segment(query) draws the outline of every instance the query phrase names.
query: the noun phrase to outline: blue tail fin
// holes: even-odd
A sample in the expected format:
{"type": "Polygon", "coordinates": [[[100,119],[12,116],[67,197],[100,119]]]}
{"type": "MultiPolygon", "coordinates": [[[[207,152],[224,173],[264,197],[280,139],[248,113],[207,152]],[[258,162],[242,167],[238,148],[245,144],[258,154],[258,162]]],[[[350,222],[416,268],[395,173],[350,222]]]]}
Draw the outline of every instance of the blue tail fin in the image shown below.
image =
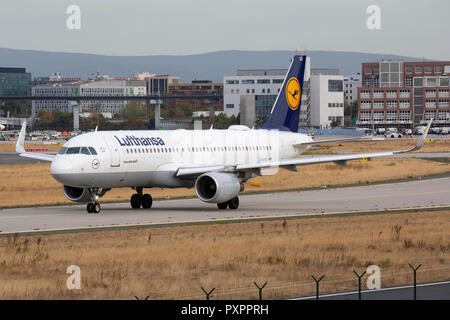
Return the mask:
{"type": "Polygon", "coordinates": [[[298,127],[302,93],[306,59],[306,55],[295,55],[292,60],[291,64],[279,93],[275,102],[268,120],[263,126],[262,129],[277,129],[283,131],[287,131],[298,132],[298,127]]]}

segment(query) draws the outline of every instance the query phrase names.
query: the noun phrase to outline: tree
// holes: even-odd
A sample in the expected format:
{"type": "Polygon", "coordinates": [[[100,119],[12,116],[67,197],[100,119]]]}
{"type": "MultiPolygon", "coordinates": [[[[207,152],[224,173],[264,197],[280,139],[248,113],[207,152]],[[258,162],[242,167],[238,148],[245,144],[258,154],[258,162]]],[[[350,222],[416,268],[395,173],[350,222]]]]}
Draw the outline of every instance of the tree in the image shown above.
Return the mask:
{"type": "Polygon", "coordinates": [[[187,103],[182,103],[181,102],[180,107],[183,112],[185,117],[191,117],[193,112],[193,108],[191,104],[187,103]]]}
{"type": "Polygon", "coordinates": [[[136,102],[131,102],[124,106],[122,110],[122,117],[123,119],[136,118],[134,119],[142,118],[146,119],[146,110],[143,110],[140,104],[136,102]]]}
{"type": "Polygon", "coordinates": [[[30,101],[9,100],[11,101],[6,101],[4,106],[3,109],[5,112],[10,112],[10,116],[15,117],[26,117],[30,116],[31,112],[31,101],[30,101]]]}
{"type": "Polygon", "coordinates": [[[261,128],[268,119],[268,115],[258,115],[257,117],[256,115],[255,122],[255,128],[261,128]]]}

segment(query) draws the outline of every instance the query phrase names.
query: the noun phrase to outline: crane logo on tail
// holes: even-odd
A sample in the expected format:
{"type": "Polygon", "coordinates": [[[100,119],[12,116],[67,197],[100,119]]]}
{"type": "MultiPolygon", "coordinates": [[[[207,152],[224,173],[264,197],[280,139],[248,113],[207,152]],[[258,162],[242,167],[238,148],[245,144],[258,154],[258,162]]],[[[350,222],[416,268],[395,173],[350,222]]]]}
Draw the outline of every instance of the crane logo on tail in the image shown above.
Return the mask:
{"type": "Polygon", "coordinates": [[[293,77],[291,77],[288,81],[286,87],[286,100],[291,110],[296,110],[298,107],[300,103],[301,95],[301,91],[300,84],[297,78],[293,77]]]}

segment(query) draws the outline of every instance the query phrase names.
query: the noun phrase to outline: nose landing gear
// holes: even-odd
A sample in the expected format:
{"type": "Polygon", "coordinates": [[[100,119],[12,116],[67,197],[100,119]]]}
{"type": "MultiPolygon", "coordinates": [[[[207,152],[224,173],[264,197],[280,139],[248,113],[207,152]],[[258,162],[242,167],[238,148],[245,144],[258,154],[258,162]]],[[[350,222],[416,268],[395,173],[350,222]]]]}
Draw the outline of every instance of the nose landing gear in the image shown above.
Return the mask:
{"type": "Polygon", "coordinates": [[[87,212],[90,213],[100,213],[101,209],[101,206],[99,202],[98,201],[99,198],[102,193],[104,194],[104,190],[103,190],[99,188],[91,188],[89,189],[88,189],[91,195],[91,203],[90,201],[87,205],[87,212]]]}

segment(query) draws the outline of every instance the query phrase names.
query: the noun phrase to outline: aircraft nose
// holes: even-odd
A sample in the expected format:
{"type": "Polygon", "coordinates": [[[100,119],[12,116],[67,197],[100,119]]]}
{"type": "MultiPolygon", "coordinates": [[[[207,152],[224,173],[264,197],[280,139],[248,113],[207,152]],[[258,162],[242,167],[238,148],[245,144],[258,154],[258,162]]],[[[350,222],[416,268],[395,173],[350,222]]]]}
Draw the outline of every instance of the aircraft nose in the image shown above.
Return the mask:
{"type": "Polygon", "coordinates": [[[71,162],[69,161],[63,161],[60,159],[55,159],[51,164],[50,171],[52,175],[57,174],[55,175],[59,174],[70,173],[72,168],[71,162]]]}
{"type": "Polygon", "coordinates": [[[74,169],[72,163],[69,161],[62,161],[62,159],[55,159],[51,164],[50,168],[50,172],[54,179],[64,184],[65,184],[69,181],[67,181],[74,169]]]}

